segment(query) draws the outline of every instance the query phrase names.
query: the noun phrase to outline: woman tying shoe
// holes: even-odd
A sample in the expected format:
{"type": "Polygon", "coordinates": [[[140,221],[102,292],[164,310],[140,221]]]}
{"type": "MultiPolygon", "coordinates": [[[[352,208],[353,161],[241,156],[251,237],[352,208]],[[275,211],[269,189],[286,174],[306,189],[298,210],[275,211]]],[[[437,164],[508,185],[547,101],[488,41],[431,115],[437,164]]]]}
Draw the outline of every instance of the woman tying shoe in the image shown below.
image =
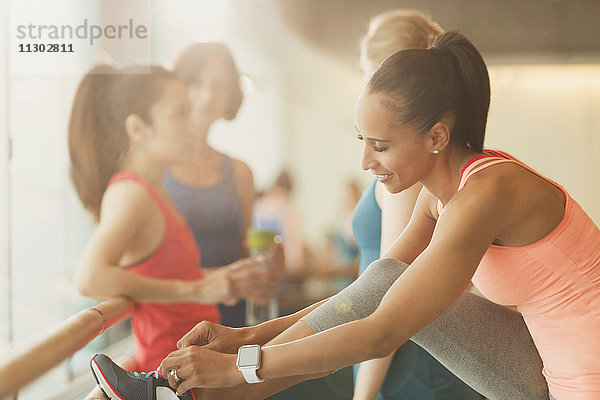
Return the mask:
{"type": "Polygon", "coordinates": [[[196,391],[197,398],[217,398],[243,393],[246,398],[260,398],[297,382],[319,376],[360,361],[386,356],[411,338],[465,382],[490,399],[525,399],[590,400],[600,397],[600,230],[564,189],[504,152],[482,149],[490,97],[488,71],[478,51],[459,32],[446,32],[438,37],[431,48],[399,51],[386,60],[369,80],[356,104],[355,119],[360,139],[364,140],[363,168],[371,170],[390,192],[397,193],[419,182],[424,185],[409,224],[382,260],[374,261],[359,279],[335,296],[294,315],[271,321],[254,328],[233,330],[206,323],[194,328],[179,344],[180,349],[162,361],[160,371],[176,370],[179,380],[169,377],[170,384],[182,391],[192,388],[239,387],[196,391]],[[243,344],[269,343],[265,347],[239,348],[242,358],[251,357],[244,367],[252,369],[263,383],[246,385],[244,374],[236,369],[236,355],[216,352],[228,352],[243,344]],[[471,279],[490,301],[464,291],[471,279]],[[523,315],[503,307],[498,304],[515,305],[523,315]]]}

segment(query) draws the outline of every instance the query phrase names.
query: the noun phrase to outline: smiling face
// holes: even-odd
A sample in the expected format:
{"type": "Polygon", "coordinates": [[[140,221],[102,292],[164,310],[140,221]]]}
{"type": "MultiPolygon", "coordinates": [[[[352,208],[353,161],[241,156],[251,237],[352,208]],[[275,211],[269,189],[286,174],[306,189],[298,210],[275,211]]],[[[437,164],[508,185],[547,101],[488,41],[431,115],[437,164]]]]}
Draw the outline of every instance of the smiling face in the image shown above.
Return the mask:
{"type": "Polygon", "coordinates": [[[371,171],[379,182],[383,183],[388,191],[392,193],[397,193],[410,187],[425,177],[431,170],[433,163],[430,144],[428,144],[427,135],[422,135],[412,126],[395,124],[394,114],[384,102],[384,97],[380,94],[368,94],[364,90],[357,102],[355,109],[355,121],[359,139],[364,141],[362,168],[371,171]]]}
{"type": "Polygon", "coordinates": [[[195,122],[209,124],[217,120],[226,116],[231,100],[230,98],[232,90],[231,74],[229,66],[220,57],[209,58],[198,72],[195,82],[190,86],[189,90],[190,98],[192,102],[192,115],[195,122]]]}

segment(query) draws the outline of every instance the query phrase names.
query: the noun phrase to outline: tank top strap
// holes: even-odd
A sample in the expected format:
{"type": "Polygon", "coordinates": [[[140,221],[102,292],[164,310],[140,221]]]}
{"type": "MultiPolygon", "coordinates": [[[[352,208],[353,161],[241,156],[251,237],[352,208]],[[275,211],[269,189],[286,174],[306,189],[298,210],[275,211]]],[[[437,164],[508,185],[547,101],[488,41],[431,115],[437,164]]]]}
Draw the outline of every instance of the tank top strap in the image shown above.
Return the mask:
{"type": "MultiPolygon", "coordinates": [[[[471,174],[472,176],[473,171],[487,162],[492,158],[494,159],[498,159],[498,156],[491,154],[486,150],[484,149],[485,154],[480,155],[473,158],[469,160],[461,170],[460,173],[459,190],[463,187],[466,181],[471,174]]],[[[438,198],[437,205],[437,210],[439,216],[442,212],[444,210],[444,206],[438,198]]]]}
{"type": "Polygon", "coordinates": [[[143,186],[153,199],[167,219],[168,223],[174,222],[172,219],[176,217],[174,216],[162,197],[154,187],[147,181],[136,174],[130,171],[119,171],[110,178],[108,185],[118,181],[131,180],[136,182],[143,186]]]}
{"type": "Polygon", "coordinates": [[[469,177],[475,173],[481,171],[489,166],[497,164],[501,162],[511,162],[515,163],[528,171],[533,174],[550,183],[555,186],[562,191],[565,196],[565,199],[569,197],[565,189],[561,185],[550,179],[541,174],[526,164],[510,154],[500,150],[494,150],[484,149],[485,152],[491,154],[489,155],[495,156],[497,161],[493,161],[483,165],[479,165],[479,167],[474,167],[471,169],[461,177],[461,185],[459,185],[459,190],[463,187],[469,177]]]}
{"type": "MultiPolygon", "coordinates": [[[[552,184],[561,190],[563,193],[567,202],[568,202],[569,197],[566,191],[562,186],[542,175],[515,157],[501,150],[497,150],[483,149],[485,154],[474,158],[470,160],[461,171],[461,176],[458,189],[459,191],[463,188],[470,177],[476,173],[484,169],[497,164],[510,162],[518,165],[524,168],[530,172],[552,184]]],[[[438,216],[445,209],[442,203],[438,198],[437,205],[438,216]]]]}
{"type": "Polygon", "coordinates": [[[463,188],[470,176],[488,167],[502,163],[510,162],[514,162],[513,160],[499,157],[495,156],[489,156],[491,157],[481,158],[474,162],[466,168],[461,176],[458,189],[459,191],[463,188]]]}

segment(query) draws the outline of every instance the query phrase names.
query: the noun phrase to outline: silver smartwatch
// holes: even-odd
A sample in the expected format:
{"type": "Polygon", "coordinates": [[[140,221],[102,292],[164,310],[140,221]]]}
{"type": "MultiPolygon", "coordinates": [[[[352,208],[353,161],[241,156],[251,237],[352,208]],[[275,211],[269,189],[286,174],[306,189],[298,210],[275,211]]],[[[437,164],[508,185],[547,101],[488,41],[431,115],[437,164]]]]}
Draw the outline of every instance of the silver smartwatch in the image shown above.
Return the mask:
{"type": "Polygon", "coordinates": [[[238,355],[236,365],[239,371],[241,371],[247,383],[259,383],[264,381],[259,378],[256,372],[260,367],[261,359],[261,345],[243,345],[238,350],[238,355]]]}

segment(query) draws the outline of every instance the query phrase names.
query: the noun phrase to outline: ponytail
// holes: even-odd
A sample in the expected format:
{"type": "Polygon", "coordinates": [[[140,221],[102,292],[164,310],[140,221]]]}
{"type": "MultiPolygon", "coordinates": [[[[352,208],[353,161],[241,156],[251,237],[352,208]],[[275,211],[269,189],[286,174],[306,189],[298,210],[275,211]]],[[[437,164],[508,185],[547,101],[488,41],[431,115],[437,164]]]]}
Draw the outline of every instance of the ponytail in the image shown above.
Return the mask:
{"type": "Polygon", "coordinates": [[[70,175],[78,195],[85,208],[94,216],[95,220],[99,221],[101,201],[110,178],[121,169],[121,164],[129,150],[129,139],[125,129],[125,121],[128,116],[134,114],[139,115],[144,121],[151,123],[151,107],[159,98],[162,91],[162,83],[168,79],[175,79],[173,74],[160,67],[151,66],[148,73],[148,67],[135,67],[119,70],[107,65],[98,65],[86,73],[79,85],[74,98],[69,125],[68,136],[70,163],[70,175]]]}
{"type": "Polygon", "coordinates": [[[431,47],[442,54],[447,53],[452,57],[450,73],[454,75],[453,80],[458,82],[457,93],[462,93],[461,99],[457,101],[456,108],[462,109],[460,115],[456,122],[455,129],[459,136],[455,138],[459,143],[464,143],[474,150],[480,152],[482,151],[484,139],[490,100],[490,87],[488,71],[481,55],[468,39],[457,31],[449,31],[437,37],[431,47]]]}
{"type": "Polygon", "coordinates": [[[490,88],[488,72],[482,57],[475,47],[459,31],[448,31],[438,36],[430,49],[416,49],[400,51],[389,57],[374,74],[367,85],[367,90],[372,93],[382,93],[385,97],[387,106],[396,114],[396,124],[415,124],[422,133],[426,132],[448,112],[454,113],[455,125],[451,133],[451,140],[454,145],[470,148],[478,152],[482,152],[490,98],[490,88]]]}
{"type": "MultiPolygon", "coordinates": [[[[98,65],[91,69],[82,79],[74,97],[68,131],[68,137],[70,161],[70,176],[79,197],[85,208],[98,220],[100,211],[100,202],[107,182],[106,175],[116,168],[107,165],[105,159],[115,157],[114,152],[107,152],[105,143],[109,135],[106,128],[106,114],[110,100],[110,94],[117,72],[116,68],[106,65],[98,65]]],[[[117,145],[123,152],[127,151],[128,142],[117,145]]],[[[113,141],[122,142],[122,139],[113,141]]]]}

